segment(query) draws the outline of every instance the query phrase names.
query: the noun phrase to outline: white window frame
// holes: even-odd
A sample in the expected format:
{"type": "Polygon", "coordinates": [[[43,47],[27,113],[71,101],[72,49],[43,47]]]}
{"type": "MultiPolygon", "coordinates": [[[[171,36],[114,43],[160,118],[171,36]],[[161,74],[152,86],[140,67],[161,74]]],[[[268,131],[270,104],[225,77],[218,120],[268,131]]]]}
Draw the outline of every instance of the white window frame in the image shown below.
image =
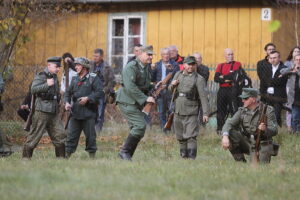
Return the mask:
{"type": "Polygon", "coordinates": [[[132,18],[137,18],[141,19],[141,31],[140,35],[133,35],[136,36],[140,36],[140,42],[142,45],[145,44],[146,38],[146,28],[145,24],[146,18],[146,14],[144,13],[110,13],[108,21],[109,19],[108,26],[109,24],[108,39],[108,53],[107,51],[108,59],[109,63],[112,64],[112,54],[111,56],[112,48],[112,39],[120,37],[120,38],[124,38],[123,43],[123,67],[125,66],[128,60],[128,57],[133,56],[135,55],[133,54],[128,54],[128,41],[129,37],[128,35],[129,23],[129,19],[132,18]],[[117,20],[115,19],[123,19],[124,21],[124,36],[112,36],[113,20],[117,20]]]}

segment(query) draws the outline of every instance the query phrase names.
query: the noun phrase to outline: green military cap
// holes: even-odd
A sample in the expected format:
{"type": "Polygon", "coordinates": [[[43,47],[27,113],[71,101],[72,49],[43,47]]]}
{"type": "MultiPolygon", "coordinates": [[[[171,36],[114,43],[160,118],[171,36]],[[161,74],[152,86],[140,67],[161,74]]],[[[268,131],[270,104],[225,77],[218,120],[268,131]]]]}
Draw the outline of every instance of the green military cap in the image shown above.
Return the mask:
{"type": "Polygon", "coordinates": [[[146,52],[148,54],[153,54],[151,55],[155,54],[153,50],[153,46],[151,45],[147,46],[142,46],[141,48],[141,52],[146,52]]]}
{"type": "Polygon", "coordinates": [[[239,97],[243,99],[251,97],[257,97],[259,95],[259,91],[257,89],[253,88],[243,88],[242,91],[242,93],[239,97]]]}
{"type": "Polygon", "coordinates": [[[183,63],[191,64],[194,63],[195,65],[196,61],[196,60],[194,56],[188,56],[184,59],[183,63]]]}
{"type": "Polygon", "coordinates": [[[88,69],[90,68],[90,63],[88,59],[83,57],[78,57],[76,58],[75,59],[74,64],[77,65],[75,64],[79,64],[88,69]]]}
{"type": "Polygon", "coordinates": [[[47,63],[52,63],[57,64],[60,68],[61,64],[61,57],[50,57],[47,59],[47,63]]]}

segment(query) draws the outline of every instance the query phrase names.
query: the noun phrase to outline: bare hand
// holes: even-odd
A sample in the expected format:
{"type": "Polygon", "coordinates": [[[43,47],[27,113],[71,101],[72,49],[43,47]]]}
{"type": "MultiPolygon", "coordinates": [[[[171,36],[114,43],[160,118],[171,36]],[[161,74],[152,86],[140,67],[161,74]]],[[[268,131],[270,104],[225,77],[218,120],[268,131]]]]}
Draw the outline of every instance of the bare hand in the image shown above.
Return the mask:
{"type": "Polygon", "coordinates": [[[65,108],[65,110],[69,111],[70,109],[71,111],[71,105],[68,103],[66,103],[65,108]]]}
{"type": "Polygon", "coordinates": [[[226,150],[229,148],[230,144],[229,137],[225,135],[225,136],[222,137],[222,147],[226,150]]]}
{"type": "Polygon", "coordinates": [[[21,107],[20,108],[24,110],[29,110],[29,106],[27,105],[21,105],[21,107]]]}
{"type": "Polygon", "coordinates": [[[82,97],[78,99],[80,105],[85,105],[88,101],[88,97],[82,97]]]}
{"type": "Polygon", "coordinates": [[[147,102],[151,103],[155,103],[155,99],[153,97],[149,96],[146,101],[147,102]]]}
{"type": "Polygon", "coordinates": [[[66,57],[64,60],[65,63],[68,63],[68,61],[72,61],[73,60],[69,57],[66,57]]]}
{"type": "Polygon", "coordinates": [[[53,86],[54,84],[54,79],[52,77],[51,79],[47,79],[47,85],[49,86],[53,86]]]}
{"type": "Polygon", "coordinates": [[[155,86],[155,89],[157,89],[162,82],[163,81],[159,81],[155,86]]]}
{"type": "Polygon", "coordinates": [[[151,68],[152,70],[156,69],[156,64],[154,63],[151,64],[151,68]]]}
{"type": "Polygon", "coordinates": [[[225,80],[225,83],[232,82],[232,80],[225,80]]]}
{"type": "Polygon", "coordinates": [[[264,131],[267,129],[267,128],[265,123],[261,123],[258,128],[259,130],[264,131]]]}
{"type": "Polygon", "coordinates": [[[175,86],[179,84],[179,80],[173,80],[171,83],[171,85],[175,86]]]}
{"type": "Polygon", "coordinates": [[[207,123],[209,121],[209,117],[207,116],[203,116],[203,123],[207,123]]]}

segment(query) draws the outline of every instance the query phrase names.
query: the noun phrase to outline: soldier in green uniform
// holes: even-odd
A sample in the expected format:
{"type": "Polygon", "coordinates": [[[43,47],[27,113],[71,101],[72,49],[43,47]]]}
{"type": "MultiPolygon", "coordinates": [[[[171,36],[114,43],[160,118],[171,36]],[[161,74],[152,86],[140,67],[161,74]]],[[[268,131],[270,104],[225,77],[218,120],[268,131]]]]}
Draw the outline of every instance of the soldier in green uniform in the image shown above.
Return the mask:
{"type": "Polygon", "coordinates": [[[65,140],[66,134],[61,121],[58,116],[59,108],[60,95],[59,88],[59,83],[57,77],[57,73],[59,72],[61,65],[61,57],[50,57],[47,61],[47,66],[44,71],[39,73],[35,77],[32,83],[31,88],[31,93],[36,96],[35,106],[35,110],[32,121],[31,129],[24,145],[23,152],[23,158],[32,158],[33,151],[38,144],[45,131],[46,130],[50,137],[55,148],[55,152],[57,157],[65,157],[65,140]]]}
{"type": "Polygon", "coordinates": [[[195,159],[197,154],[197,138],[199,131],[198,115],[199,111],[200,105],[202,105],[203,113],[203,121],[204,123],[208,122],[209,109],[208,98],[208,94],[206,86],[206,80],[200,75],[196,71],[196,61],[194,56],[187,56],[184,61],[184,70],[176,73],[170,86],[169,85],[169,90],[173,91],[176,87],[177,91],[177,97],[175,101],[174,124],[175,131],[176,137],[179,142],[180,146],[180,154],[182,158],[186,158],[195,159]]]}
{"type": "Polygon", "coordinates": [[[223,135],[222,140],[222,145],[224,149],[229,149],[235,160],[238,161],[246,162],[244,154],[249,154],[254,153],[253,151],[255,143],[254,138],[257,128],[264,132],[263,133],[261,139],[259,155],[259,161],[265,163],[269,163],[272,155],[276,155],[277,153],[273,146],[272,137],[276,135],[278,131],[277,129],[278,125],[276,119],[273,107],[269,106],[268,105],[266,113],[267,117],[267,124],[263,123],[258,124],[259,122],[259,117],[262,111],[262,103],[258,103],[258,90],[251,88],[243,88],[243,92],[240,96],[243,102],[243,107],[240,107],[233,117],[228,119],[223,127],[222,131],[223,135]]]}
{"type": "Polygon", "coordinates": [[[89,60],[85,58],[79,57],[81,58],[75,58],[74,64],[78,75],[72,78],[71,84],[65,93],[64,99],[65,103],[65,110],[71,110],[71,115],[69,127],[69,132],[67,136],[66,149],[66,157],[68,158],[76,151],[82,129],[84,133],[86,138],[86,146],[85,150],[88,152],[90,157],[94,158],[97,150],[96,141],[95,121],[97,116],[97,103],[102,96],[104,95],[103,90],[103,86],[101,81],[99,77],[94,73],[89,73],[90,65],[89,60]]]}
{"type": "Polygon", "coordinates": [[[139,142],[143,137],[146,129],[146,123],[144,119],[145,114],[141,111],[146,102],[150,102],[155,103],[154,97],[148,96],[148,93],[152,87],[151,83],[151,75],[148,66],[152,61],[153,53],[153,46],[145,46],[141,48],[141,54],[134,60],[130,62],[126,65],[122,71],[122,87],[118,90],[116,102],[128,121],[130,131],[128,136],[122,148],[119,153],[119,158],[126,160],[131,160],[132,157],[139,142]]]}

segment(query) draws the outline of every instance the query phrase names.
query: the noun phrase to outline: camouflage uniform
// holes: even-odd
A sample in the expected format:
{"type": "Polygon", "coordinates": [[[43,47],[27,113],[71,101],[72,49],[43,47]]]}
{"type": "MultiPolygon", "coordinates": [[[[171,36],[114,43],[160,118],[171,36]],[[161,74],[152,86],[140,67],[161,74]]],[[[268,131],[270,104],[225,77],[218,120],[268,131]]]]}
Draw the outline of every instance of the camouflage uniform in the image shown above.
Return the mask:
{"type": "MultiPolygon", "coordinates": [[[[66,92],[65,91],[64,101],[70,104],[72,99],[73,103],[71,113],[69,132],[67,137],[66,148],[66,152],[68,158],[76,151],[82,129],[86,137],[86,146],[85,150],[89,153],[90,157],[94,157],[97,150],[96,141],[95,121],[97,114],[97,104],[100,98],[103,97],[103,90],[102,83],[100,79],[96,74],[92,73],[88,73],[83,77],[75,76],[72,80],[70,85],[66,92]],[[88,102],[84,105],[80,105],[78,100],[82,97],[88,97],[88,102]]],[[[88,69],[90,68],[89,61],[85,58],[75,58],[74,64],[79,64],[88,69]]]]}
{"type": "MultiPolygon", "coordinates": [[[[233,117],[228,119],[227,120],[222,129],[223,135],[229,135],[230,145],[230,151],[236,161],[246,161],[244,154],[250,154],[254,153],[255,139],[250,135],[254,136],[258,126],[259,117],[262,111],[261,109],[262,104],[260,104],[253,110],[244,107],[240,107],[233,117]]],[[[260,162],[267,163],[271,161],[271,156],[276,154],[273,148],[273,144],[272,137],[276,135],[278,131],[277,129],[278,125],[276,119],[273,106],[268,106],[266,111],[267,119],[267,130],[262,134],[260,146],[259,157],[260,162]]],[[[249,93],[250,92],[256,89],[248,88],[244,88],[241,96],[249,93]]]]}
{"type": "MultiPolygon", "coordinates": [[[[186,158],[190,158],[195,159],[197,154],[197,137],[199,133],[198,113],[200,106],[200,101],[202,106],[204,116],[208,116],[209,114],[208,94],[206,86],[206,82],[204,78],[195,71],[193,73],[189,74],[184,71],[181,71],[176,73],[173,80],[178,80],[179,82],[177,89],[178,96],[175,101],[174,124],[175,131],[176,137],[179,142],[180,146],[180,153],[181,157],[186,158]]],[[[184,61],[184,63],[191,64],[196,62],[194,56],[188,56],[184,61]]],[[[169,89],[173,91],[174,86],[170,84],[169,89]]]]}
{"type": "MultiPolygon", "coordinates": [[[[46,67],[45,70],[36,75],[32,83],[31,89],[31,93],[36,96],[35,106],[35,110],[32,121],[31,129],[27,137],[23,150],[23,158],[31,158],[34,149],[35,149],[46,130],[50,137],[55,148],[56,156],[59,157],[65,157],[65,142],[66,134],[62,122],[59,118],[58,111],[59,113],[59,99],[60,101],[59,83],[56,74],[51,74],[46,67]],[[52,78],[54,79],[54,85],[49,87],[46,80],[52,78]]],[[[60,66],[61,58],[57,57],[52,57],[47,60],[48,63],[54,63],[60,66]]]]}

